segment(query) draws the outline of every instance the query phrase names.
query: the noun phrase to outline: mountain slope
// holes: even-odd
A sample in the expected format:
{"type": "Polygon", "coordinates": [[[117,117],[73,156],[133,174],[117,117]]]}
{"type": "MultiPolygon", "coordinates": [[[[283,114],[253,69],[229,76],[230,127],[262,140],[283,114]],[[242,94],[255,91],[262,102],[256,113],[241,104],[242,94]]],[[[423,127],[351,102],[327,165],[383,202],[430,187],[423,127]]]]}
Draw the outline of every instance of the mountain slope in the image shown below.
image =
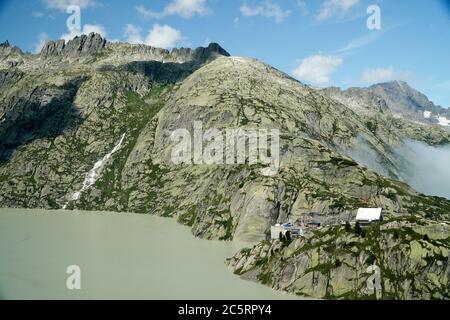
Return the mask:
{"type": "Polygon", "coordinates": [[[68,43],[50,41],[39,55],[27,55],[4,45],[0,75],[0,149],[2,161],[0,167],[0,206],[10,206],[125,211],[172,216],[191,227],[196,236],[212,239],[236,239],[254,241],[265,239],[270,225],[308,215],[327,225],[349,220],[359,206],[378,206],[384,208],[388,216],[415,214],[437,220],[449,219],[450,202],[442,198],[422,196],[404,183],[381,176],[363,167],[345,155],[344,151],[354,146],[362,136],[386,162],[390,162],[392,146],[414,133],[423,140],[434,144],[449,142],[450,133],[440,128],[424,132],[417,124],[385,120],[377,126],[344,104],[302,84],[270,66],[253,59],[232,57],[215,43],[206,48],[164,50],[145,46],[107,43],[96,34],[76,38],[68,43]],[[169,138],[172,131],[179,128],[192,129],[194,121],[203,121],[203,129],[248,128],[280,129],[281,165],[277,173],[267,175],[263,164],[209,165],[174,165],[169,159],[175,143],[169,138]]]}
{"type": "MultiPolygon", "coordinates": [[[[411,174],[412,166],[405,165],[410,160],[405,158],[405,154],[418,158],[424,155],[415,154],[410,146],[411,140],[419,141],[430,146],[442,147],[448,143],[449,128],[445,123],[449,110],[434,105],[425,95],[410,87],[407,83],[400,81],[379,84],[366,88],[351,88],[343,91],[338,88],[327,88],[320,91],[326,95],[342,103],[354,111],[363,118],[366,124],[370,129],[381,141],[385,142],[385,146],[381,148],[365,135],[358,135],[354,145],[341,151],[356,161],[381,174],[402,181],[411,183],[411,174]]],[[[428,152],[432,153],[433,149],[428,152]]]]}

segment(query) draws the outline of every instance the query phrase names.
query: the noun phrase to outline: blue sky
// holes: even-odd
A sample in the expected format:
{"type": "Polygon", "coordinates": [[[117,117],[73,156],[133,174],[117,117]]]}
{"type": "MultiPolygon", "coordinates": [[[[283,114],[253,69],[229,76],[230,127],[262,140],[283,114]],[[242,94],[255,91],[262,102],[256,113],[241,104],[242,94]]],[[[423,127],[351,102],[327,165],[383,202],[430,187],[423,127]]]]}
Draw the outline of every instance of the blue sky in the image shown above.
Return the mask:
{"type": "Polygon", "coordinates": [[[427,95],[432,101],[445,107],[450,107],[450,1],[442,0],[151,0],[108,1],[104,0],[0,0],[0,41],[6,40],[26,51],[35,52],[48,39],[69,38],[80,32],[96,31],[104,34],[108,40],[142,43],[164,47],[182,46],[197,47],[214,41],[219,43],[233,55],[254,57],[272,65],[306,83],[321,87],[330,86],[365,86],[375,83],[397,79],[406,81],[427,95]],[[80,5],[81,11],[81,30],[75,33],[67,30],[66,21],[69,16],[64,9],[70,4],[80,5]],[[367,10],[370,5],[377,5],[381,13],[381,30],[370,30],[367,26],[367,10]]]}

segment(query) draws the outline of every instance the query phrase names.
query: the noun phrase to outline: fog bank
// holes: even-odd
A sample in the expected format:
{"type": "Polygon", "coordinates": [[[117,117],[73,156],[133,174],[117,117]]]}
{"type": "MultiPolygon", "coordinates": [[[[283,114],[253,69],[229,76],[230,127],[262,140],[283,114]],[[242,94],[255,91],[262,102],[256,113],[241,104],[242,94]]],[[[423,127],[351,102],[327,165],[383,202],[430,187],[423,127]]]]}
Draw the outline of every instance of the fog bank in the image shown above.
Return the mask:
{"type": "Polygon", "coordinates": [[[403,143],[405,144],[396,151],[398,160],[400,161],[402,178],[418,191],[428,195],[432,195],[444,197],[450,199],[450,145],[439,147],[433,147],[417,141],[408,140],[403,143]]]}
{"type": "Polygon", "coordinates": [[[368,142],[364,137],[358,137],[356,145],[353,149],[344,151],[344,153],[351,157],[360,164],[382,175],[389,177],[395,171],[395,176],[400,176],[400,179],[406,182],[417,191],[427,195],[444,197],[450,200],[450,145],[439,147],[433,147],[421,142],[410,140],[405,140],[402,146],[395,150],[393,155],[395,170],[392,163],[384,163],[379,155],[368,142]]]}

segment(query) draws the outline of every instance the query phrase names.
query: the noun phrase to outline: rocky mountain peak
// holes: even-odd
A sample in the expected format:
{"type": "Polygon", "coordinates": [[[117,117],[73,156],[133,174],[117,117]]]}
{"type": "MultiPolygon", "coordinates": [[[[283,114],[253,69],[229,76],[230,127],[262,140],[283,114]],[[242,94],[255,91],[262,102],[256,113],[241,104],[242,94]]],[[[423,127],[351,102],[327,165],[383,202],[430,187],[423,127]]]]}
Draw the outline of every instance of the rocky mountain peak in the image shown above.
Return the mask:
{"type": "Polygon", "coordinates": [[[194,58],[197,60],[206,60],[212,57],[214,57],[220,55],[229,57],[231,55],[217,43],[211,43],[206,47],[200,47],[194,50],[194,58]]]}
{"type": "Polygon", "coordinates": [[[173,60],[174,59],[180,61],[193,61],[202,63],[210,60],[218,56],[230,56],[230,54],[217,43],[211,43],[206,47],[199,47],[195,49],[185,48],[173,48],[169,53],[167,50],[167,54],[171,56],[173,60]]]}
{"type": "Polygon", "coordinates": [[[368,88],[380,95],[389,102],[393,106],[392,110],[402,113],[408,111],[419,112],[421,113],[425,110],[434,110],[440,108],[435,105],[422,93],[411,87],[407,82],[397,80],[391,82],[381,83],[372,86],[368,88]]]}
{"type": "Polygon", "coordinates": [[[372,106],[378,106],[385,111],[388,109],[395,114],[409,120],[417,121],[429,124],[438,124],[440,117],[445,117],[445,122],[450,116],[450,111],[435,104],[424,94],[410,86],[407,82],[399,80],[375,84],[366,88],[350,88],[344,91],[334,88],[327,88],[323,91],[328,95],[351,107],[359,112],[363,109],[373,109],[372,106]]]}
{"type": "Polygon", "coordinates": [[[9,41],[8,40],[4,41],[6,42],[0,43],[0,47],[10,47],[9,41]]]}
{"type": "Polygon", "coordinates": [[[405,92],[416,92],[416,90],[411,87],[406,81],[399,80],[395,80],[393,81],[385,82],[372,85],[368,88],[381,88],[379,87],[389,90],[395,90],[405,92]]]}
{"type": "Polygon", "coordinates": [[[4,41],[6,42],[0,43],[0,60],[8,60],[7,63],[8,66],[11,67],[17,64],[17,59],[18,59],[23,56],[23,53],[21,49],[16,46],[11,46],[8,40],[4,41]]]}
{"type": "Polygon", "coordinates": [[[40,53],[41,56],[45,57],[57,55],[62,55],[68,57],[78,57],[92,54],[104,48],[107,41],[99,34],[95,33],[91,33],[88,35],[84,35],[77,36],[71,40],[70,39],[67,43],[63,40],[51,41],[53,40],[48,41],[43,47],[40,53]]]}

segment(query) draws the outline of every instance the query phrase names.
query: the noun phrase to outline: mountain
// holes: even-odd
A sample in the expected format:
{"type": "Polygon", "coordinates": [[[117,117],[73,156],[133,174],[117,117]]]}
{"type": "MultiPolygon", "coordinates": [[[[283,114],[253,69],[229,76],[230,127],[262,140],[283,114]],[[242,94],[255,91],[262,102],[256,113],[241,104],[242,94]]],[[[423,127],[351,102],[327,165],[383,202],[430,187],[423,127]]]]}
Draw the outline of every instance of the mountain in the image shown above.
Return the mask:
{"type": "MultiPolygon", "coordinates": [[[[174,218],[191,228],[195,236],[207,239],[265,241],[271,225],[305,217],[318,220],[328,229],[352,219],[359,207],[382,207],[387,220],[413,216],[417,224],[426,221],[440,222],[449,221],[450,203],[447,199],[422,195],[401,179],[401,170],[394,151],[406,139],[413,139],[436,147],[450,143],[450,131],[443,127],[418,123],[396,114],[388,98],[364,93],[352,94],[335,90],[316,90],[255,59],[231,56],[216,43],[205,48],[165,50],[148,46],[106,42],[97,34],[79,36],[66,43],[62,40],[48,42],[39,54],[26,54],[7,43],[0,46],[0,206],[7,207],[98,210],[155,214],[174,218]],[[279,168],[260,162],[250,163],[250,154],[243,153],[245,163],[219,164],[174,164],[173,153],[179,144],[171,138],[177,128],[191,135],[201,120],[203,132],[223,134],[227,129],[256,130],[280,130],[279,168]],[[352,154],[362,146],[369,148],[385,172],[376,172],[362,165],[352,154]]],[[[205,149],[212,140],[202,137],[205,149]]]]}
{"type": "MultiPolygon", "coordinates": [[[[334,87],[322,89],[321,92],[333,99],[342,103],[364,118],[367,125],[383,142],[381,146],[363,134],[359,133],[356,141],[351,147],[340,151],[359,163],[380,174],[418,186],[424,185],[419,180],[423,180],[423,176],[419,177],[417,165],[409,163],[413,158],[424,167],[419,171],[432,169],[426,154],[433,154],[436,149],[430,148],[419,155],[414,149],[414,141],[421,141],[430,146],[446,146],[448,132],[443,132],[438,128],[450,129],[446,119],[450,118],[449,111],[439,106],[434,105],[426,96],[409,86],[406,82],[398,81],[385,83],[377,84],[367,88],[351,88],[344,90],[334,87]],[[404,131],[398,140],[391,134],[399,130],[404,131]],[[394,132],[391,127],[395,127],[394,132]]],[[[421,191],[427,193],[431,192],[426,188],[420,187],[421,191]]],[[[445,191],[437,193],[441,195],[449,193],[445,191]]]]}
{"type": "Polygon", "coordinates": [[[387,110],[398,117],[427,124],[438,124],[445,127],[450,127],[450,110],[444,108],[436,105],[432,102],[423,94],[409,86],[405,81],[392,81],[373,85],[367,88],[350,88],[343,91],[338,88],[327,88],[323,90],[328,95],[358,110],[367,114],[373,114],[379,112],[383,112],[387,110]]]}
{"type": "Polygon", "coordinates": [[[1,205],[8,206],[127,211],[173,216],[192,227],[195,235],[205,238],[255,240],[264,239],[269,226],[274,222],[309,214],[326,224],[344,221],[360,206],[380,206],[394,215],[403,214],[413,208],[424,215],[440,217],[447,216],[448,201],[423,197],[405,184],[379,175],[360,166],[342,152],[356,144],[363,135],[380,156],[390,161],[390,148],[403,137],[415,138],[434,144],[449,140],[449,132],[434,128],[425,133],[415,123],[383,120],[383,125],[373,123],[347,106],[254,59],[232,57],[216,43],[206,48],[165,50],[139,45],[108,43],[95,34],[77,37],[66,44],[61,41],[47,43],[39,55],[25,55],[18,51],[1,58],[5,67],[1,70],[0,149],[2,161],[0,169],[1,205]],[[192,128],[194,121],[203,121],[203,131],[212,128],[279,128],[281,132],[281,168],[275,176],[261,175],[262,164],[175,166],[169,159],[175,143],[170,140],[170,132],[177,128],[192,128]],[[8,62],[18,57],[23,59],[12,68],[8,62]],[[423,209],[421,203],[432,203],[423,209]]]}

